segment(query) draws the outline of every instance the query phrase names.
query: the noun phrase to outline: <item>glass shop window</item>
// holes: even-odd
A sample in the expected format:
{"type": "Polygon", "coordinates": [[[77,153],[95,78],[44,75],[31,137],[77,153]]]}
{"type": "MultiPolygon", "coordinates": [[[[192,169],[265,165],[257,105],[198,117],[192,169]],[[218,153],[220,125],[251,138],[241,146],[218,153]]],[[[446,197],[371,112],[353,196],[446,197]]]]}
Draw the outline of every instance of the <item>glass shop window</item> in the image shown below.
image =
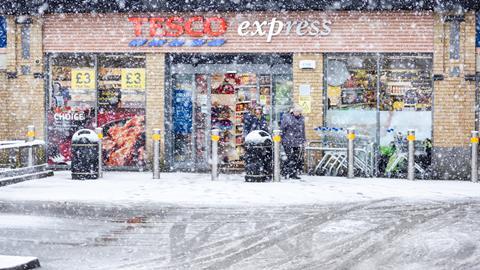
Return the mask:
{"type": "Polygon", "coordinates": [[[325,124],[328,127],[337,130],[351,127],[355,127],[358,133],[374,138],[376,137],[377,117],[377,55],[340,54],[338,55],[332,55],[327,57],[325,76],[327,85],[327,110],[325,124]]]}
{"type": "Polygon", "coordinates": [[[327,85],[328,109],[339,109],[343,110],[350,109],[373,110],[376,108],[376,91],[377,77],[376,58],[373,56],[347,55],[349,56],[338,56],[329,58],[327,66],[327,85]]]}
{"type": "Polygon", "coordinates": [[[282,74],[280,75],[274,75],[274,79],[273,83],[274,91],[273,105],[274,111],[274,119],[273,127],[274,129],[278,128],[281,124],[281,120],[284,114],[289,112],[289,111],[293,106],[293,76],[289,74],[282,74]]]}
{"type": "Polygon", "coordinates": [[[71,157],[71,138],[74,133],[80,129],[85,128],[93,128],[96,121],[95,117],[96,113],[96,85],[95,58],[91,55],[75,55],[61,55],[50,57],[50,70],[51,74],[48,86],[47,129],[48,144],[47,149],[48,163],[54,165],[69,165],[71,157]]]}
{"type": "Polygon", "coordinates": [[[381,61],[380,86],[381,90],[380,95],[380,111],[430,111],[432,108],[432,94],[433,90],[432,73],[432,60],[431,56],[386,55],[381,61]]]}
{"type": "Polygon", "coordinates": [[[432,111],[433,84],[432,77],[432,55],[428,54],[402,55],[394,54],[386,54],[381,57],[380,64],[380,75],[379,130],[380,134],[379,139],[380,152],[378,164],[378,170],[388,176],[405,169],[394,165],[404,152],[406,148],[406,135],[408,129],[414,129],[416,133],[416,161],[422,170],[427,170],[431,163],[432,111]]]}
{"type": "Polygon", "coordinates": [[[450,45],[449,49],[450,55],[450,59],[455,60],[461,59],[460,58],[460,21],[456,20],[453,20],[450,25],[450,45]]]}
{"type": "Polygon", "coordinates": [[[145,56],[135,56],[99,55],[98,60],[98,126],[103,128],[104,138],[103,145],[104,161],[106,166],[117,167],[143,167],[145,163],[145,68],[145,56]]]}

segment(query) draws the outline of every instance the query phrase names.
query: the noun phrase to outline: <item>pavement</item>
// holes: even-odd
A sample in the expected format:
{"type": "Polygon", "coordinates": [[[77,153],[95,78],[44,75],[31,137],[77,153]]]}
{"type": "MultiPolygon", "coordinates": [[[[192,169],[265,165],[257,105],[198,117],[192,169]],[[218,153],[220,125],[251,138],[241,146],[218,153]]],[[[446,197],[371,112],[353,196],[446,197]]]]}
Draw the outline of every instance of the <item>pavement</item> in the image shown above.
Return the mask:
{"type": "Polygon", "coordinates": [[[162,173],[160,179],[152,180],[152,173],[126,172],[105,172],[103,179],[82,181],[72,180],[69,171],[55,172],[55,176],[11,185],[0,188],[0,206],[15,207],[22,204],[37,205],[48,207],[53,207],[65,205],[84,206],[128,208],[138,206],[155,208],[169,206],[199,206],[212,207],[241,206],[279,206],[350,203],[391,198],[398,198],[406,201],[415,202],[436,200],[451,201],[480,199],[480,184],[464,181],[448,181],[430,180],[408,181],[404,179],[361,178],[349,179],[338,177],[302,176],[302,181],[292,180],[282,180],[281,182],[247,183],[242,175],[220,175],[219,181],[211,181],[210,174],[188,173],[162,173]]]}

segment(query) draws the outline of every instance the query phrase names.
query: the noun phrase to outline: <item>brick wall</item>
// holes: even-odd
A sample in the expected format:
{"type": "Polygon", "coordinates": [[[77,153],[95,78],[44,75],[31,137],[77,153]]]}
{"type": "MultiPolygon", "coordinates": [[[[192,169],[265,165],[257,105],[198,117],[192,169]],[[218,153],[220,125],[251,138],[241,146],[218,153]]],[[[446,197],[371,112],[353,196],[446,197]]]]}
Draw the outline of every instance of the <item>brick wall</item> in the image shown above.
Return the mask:
{"type": "Polygon", "coordinates": [[[444,80],[435,81],[434,88],[434,145],[442,147],[458,147],[467,146],[469,142],[470,131],[475,128],[475,83],[464,79],[465,75],[475,74],[475,20],[474,13],[468,13],[465,17],[465,22],[461,23],[460,34],[460,60],[451,60],[449,52],[450,36],[450,24],[442,22],[441,14],[435,15],[435,37],[434,74],[444,74],[444,80]],[[450,75],[450,70],[455,67],[460,68],[460,76],[456,77],[450,75]]]}
{"type": "Polygon", "coordinates": [[[434,153],[433,161],[438,178],[465,178],[468,173],[468,151],[470,132],[475,129],[475,105],[476,101],[475,88],[475,82],[465,80],[465,75],[475,75],[475,17],[473,11],[465,14],[465,21],[460,24],[460,59],[456,60],[450,59],[450,35],[451,23],[443,21],[446,14],[435,14],[434,59],[434,74],[439,74],[444,76],[443,80],[434,81],[433,137],[434,153]],[[457,76],[451,75],[451,69],[459,67],[461,75],[457,76]]]}
{"type": "Polygon", "coordinates": [[[0,80],[4,82],[2,86],[4,90],[2,97],[6,106],[3,109],[5,113],[2,118],[3,131],[0,135],[0,139],[20,139],[25,137],[26,129],[27,125],[35,125],[38,138],[43,138],[45,118],[44,117],[44,80],[40,78],[34,78],[33,73],[39,73],[43,72],[42,24],[42,19],[37,17],[32,17],[32,23],[30,26],[30,56],[27,60],[22,57],[21,36],[21,29],[22,25],[15,23],[13,16],[7,16],[7,72],[16,74],[16,78],[7,78],[5,73],[0,74],[0,80]],[[22,67],[31,69],[27,74],[22,74],[22,67]]]}
{"type": "Polygon", "coordinates": [[[310,113],[304,113],[305,118],[306,132],[307,140],[319,139],[313,128],[323,125],[323,55],[318,53],[305,53],[301,54],[293,54],[293,71],[294,93],[293,92],[294,103],[299,104],[299,86],[303,84],[311,85],[311,99],[312,101],[310,113]],[[314,60],[316,63],[316,69],[299,69],[299,63],[302,60],[314,60]]]}
{"type": "MultiPolygon", "coordinates": [[[[147,95],[146,100],[146,121],[147,147],[146,147],[149,165],[153,158],[153,152],[152,147],[153,143],[152,136],[152,128],[161,128],[161,157],[164,157],[165,142],[164,109],[164,105],[165,101],[164,96],[165,64],[165,54],[152,54],[150,53],[146,55],[146,65],[147,69],[146,74],[146,91],[147,95]]],[[[162,162],[163,158],[161,158],[162,162]]]]}
{"type": "MultiPolygon", "coordinates": [[[[306,12],[277,12],[226,13],[194,14],[190,13],[117,14],[54,14],[45,16],[44,40],[45,52],[66,52],[70,51],[85,52],[169,52],[173,50],[177,52],[323,52],[433,52],[433,16],[431,12],[306,12]],[[166,17],[177,16],[185,18],[193,15],[214,16],[220,16],[228,20],[228,28],[226,33],[220,37],[226,39],[226,43],[220,47],[201,46],[197,47],[186,46],[178,47],[172,47],[165,45],[161,47],[152,47],[146,46],[134,48],[128,46],[129,41],[135,39],[134,24],[128,21],[128,17],[166,17]],[[288,34],[280,34],[274,37],[271,42],[266,42],[267,36],[254,35],[240,36],[237,32],[239,23],[246,20],[251,22],[258,21],[271,21],[273,17],[284,22],[299,20],[317,20],[321,22],[325,19],[331,22],[331,32],[325,36],[297,35],[295,25],[288,34]]],[[[148,23],[143,23],[142,38],[149,38],[148,23]]],[[[263,27],[263,31],[268,31],[268,25],[263,27]]],[[[193,39],[183,35],[182,39],[193,39]]],[[[251,27],[252,32],[257,28],[251,27]]]]}
{"type": "Polygon", "coordinates": [[[14,19],[11,15],[6,17],[7,25],[7,47],[4,51],[6,54],[6,72],[2,72],[0,75],[2,93],[0,94],[2,99],[0,111],[2,116],[0,123],[1,127],[0,135],[0,139],[11,139],[10,128],[11,123],[13,122],[10,116],[10,101],[11,91],[8,90],[11,79],[7,79],[7,72],[15,72],[16,70],[15,61],[16,63],[16,41],[16,27],[14,23],[14,19]]]}

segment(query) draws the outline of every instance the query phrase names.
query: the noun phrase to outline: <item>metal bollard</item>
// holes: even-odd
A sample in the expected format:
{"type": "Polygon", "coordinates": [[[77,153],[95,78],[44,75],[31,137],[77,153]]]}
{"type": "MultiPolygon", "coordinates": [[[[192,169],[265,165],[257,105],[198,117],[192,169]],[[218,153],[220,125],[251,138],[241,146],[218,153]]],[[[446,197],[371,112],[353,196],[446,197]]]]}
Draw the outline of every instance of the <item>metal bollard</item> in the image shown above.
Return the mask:
{"type": "MultiPolygon", "coordinates": [[[[29,125],[27,128],[27,142],[33,142],[35,139],[35,129],[34,125],[29,125]]],[[[28,149],[27,166],[30,167],[34,166],[34,161],[33,146],[29,146],[28,149]]]]}
{"type": "Polygon", "coordinates": [[[407,132],[408,150],[408,168],[407,179],[410,180],[415,180],[414,177],[415,170],[414,163],[415,165],[414,158],[414,150],[415,136],[415,132],[413,129],[409,129],[407,132]]]}
{"type": "Polygon", "coordinates": [[[160,179],[160,129],[158,128],[154,128],[152,137],[153,141],[153,179],[160,179]]]}
{"type": "Polygon", "coordinates": [[[479,136],[479,132],[477,131],[472,131],[471,134],[471,181],[473,182],[477,182],[478,180],[478,152],[479,136]]]}
{"type": "Polygon", "coordinates": [[[99,127],[98,127],[96,128],[95,129],[95,133],[96,131],[99,141],[99,143],[98,148],[99,146],[98,155],[98,176],[99,178],[103,178],[103,152],[102,145],[103,133],[103,129],[99,127]]]}
{"type": "Polygon", "coordinates": [[[353,128],[348,128],[347,131],[348,146],[347,151],[347,170],[348,168],[347,174],[347,178],[352,179],[350,178],[354,178],[354,145],[355,133],[355,129],[353,128]]]}
{"type": "Polygon", "coordinates": [[[273,133],[274,151],[273,156],[274,160],[273,169],[273,181],[276,182],[280,182],[281,178],[280,177],[280,149],[281,135],[280,137],[281,131],[279,130],[274,130],[273,133]]]}
{"type": "Polygon", "coordinates": [[[214,181],[218,180],[218,142],[220,138],[219,134],[220,130],[218,129],[213,129],[212,132],[211,139],[212,143],[212,147],[211,168],[211,177],[212,181],[214,181]]]}

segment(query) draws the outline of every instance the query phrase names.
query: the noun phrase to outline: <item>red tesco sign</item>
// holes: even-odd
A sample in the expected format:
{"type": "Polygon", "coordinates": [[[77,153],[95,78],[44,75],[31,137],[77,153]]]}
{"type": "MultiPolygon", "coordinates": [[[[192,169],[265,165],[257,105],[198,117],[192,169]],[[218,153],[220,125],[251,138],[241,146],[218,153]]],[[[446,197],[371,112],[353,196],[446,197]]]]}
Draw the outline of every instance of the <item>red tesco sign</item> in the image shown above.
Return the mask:
{"type": "Polygon", "coordinates": [[[192,37],[200,37],[205,36],[215,37],[223,35],[227,29],[227,23],[225,19],[220,17],[211,17],[205,18],[201,16],[193,16],[186,19],[181,17],[174,16],[169,18],[161,17],[144,18],[138,17],[132,17],[127,19],[134,24],[134,28],[135,36],[138,37],[142,36],[142,26],[145,22],[149,24],[149,33],[150,37],[158,36],[173,37],[178,37],[186,34],[192,37]]]}

